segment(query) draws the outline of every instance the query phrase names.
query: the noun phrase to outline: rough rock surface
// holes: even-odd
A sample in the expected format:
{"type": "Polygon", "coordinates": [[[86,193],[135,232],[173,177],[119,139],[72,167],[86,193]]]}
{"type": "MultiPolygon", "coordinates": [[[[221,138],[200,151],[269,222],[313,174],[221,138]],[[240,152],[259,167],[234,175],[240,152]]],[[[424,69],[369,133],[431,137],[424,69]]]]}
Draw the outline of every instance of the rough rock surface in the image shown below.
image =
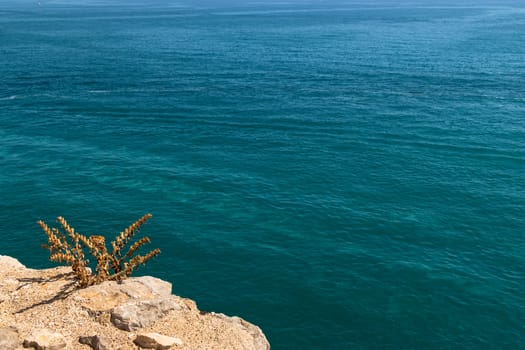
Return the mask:
{"type": "Polygon", "coordinates": [[[63,335],[57,332],[45,328],[33,330],[26,338],[23,343],[24,347],[32,347],[38,350],[59,350],[65,348],[66,344],[65,339],[63,335]]]}
{"type": "Polygon", "coordinates": [[[156,333],[147,333],[143,334],[139,334],[133,342],[143,348],[150,349],[163,350],[168,349],[176,345],[181,345],[184,343],[180,339],[173,337],[169,337],[156,333]]]}
{"type": "Polygon", "coordinates": [[[153,323],[166,314],[173,310],[179,310],[182,308],[177,305],[175,301],[170,298],[154,299],[155,300],[139,301],[133,302],[118,306],[111,310],[111,315],[110,320],[117,328],[128,331],[134,331],[148,326],[153,323]]]}
{"type": "Polygon", "coordinates": [[[102,312],[109,311],[114,308],[129,302],[141,302],[169,297],[171,296],[171,283],[149,276],[127,279],[120,283],[112,281],[108,281],[101,284],[78,290],[75,296],[77,299],[83,302],[83,307],[92,312],[102,312]]]}
{"type": "Polygon", "coordinates": [[[12,350],[17,348],[19,344],[18,333],[16,329],[10,328],[0,328],[0,349],[5,350],[12,350]]]}
{"type": "Polygon", "coordinates": [[[94,350],[110,350],[110,348],[108,345],[108,341],[104,338],[97,335],[93,335],[95,336],[81,336],[79,339],[79,343],[88,345],[94,350]]]}
{"type": "Polygon", "coordinates": [[[28,269],[15,259],[0,255],[0,306],[0,330],[15,326],[17,330],[14,334],[5,330],[5,336],[0,335],[0,341],[14,341],[16,333],[16,345],[0,346],[1,349],[21,349],[23,339],[27,345],[37,349],[70,349],[87,350],[91,349],[132,350],[141,349],[133,341],[138,338],[134,332],[138,332],[142,335],[153,333],[181,340],[182,344],[175,344],[172,349],[192,350],[196,349],[223,350],[268,350],[270,347],[261,329],[237,317],[230,317],[220,314],[200,312],[192,300],[179,297],[171,294],[171,285],[167,282],[151,277],[130,278],[121,283],[109,282],[79,290],[78,284],[74,275],[69,267],[63,267],[41,270],[28,269]],[[46,328],[55,343],[37,345],[35,332],[46,328]],[[111,322],[118,318],[128,326],[129,331],[118,328],[111,322]],[[63,339],[64,347],[57,339],[63,339]],[[83,342],[78,341],[83,336],[83,342]]]}

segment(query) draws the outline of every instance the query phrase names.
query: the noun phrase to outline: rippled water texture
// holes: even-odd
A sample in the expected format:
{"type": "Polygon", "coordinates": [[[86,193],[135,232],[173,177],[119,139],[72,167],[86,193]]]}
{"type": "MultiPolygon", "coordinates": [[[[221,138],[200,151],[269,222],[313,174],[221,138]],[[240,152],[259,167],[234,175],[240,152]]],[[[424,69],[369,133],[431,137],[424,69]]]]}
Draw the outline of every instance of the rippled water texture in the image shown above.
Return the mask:
{"type": "Polygon", "coordinates": [[[35,223],[40,218],[50,223],[61,214],[82,233],[112,235],[148,211],[155,216],[142,229],[164,253],[138,272],[171,280],[175,293],[196,299],[202,309],[240,315],[262,327],[275,349],[525,349],[525,10],[523,4],[488,6],[443,6],[316,4],[308,6],[290,4],[227,6],[130,5],[99,3],[26,2],[0,4],[0,254],[14,255],[30,267],[52,266],[40,244],[46,240],[35,223]]]}

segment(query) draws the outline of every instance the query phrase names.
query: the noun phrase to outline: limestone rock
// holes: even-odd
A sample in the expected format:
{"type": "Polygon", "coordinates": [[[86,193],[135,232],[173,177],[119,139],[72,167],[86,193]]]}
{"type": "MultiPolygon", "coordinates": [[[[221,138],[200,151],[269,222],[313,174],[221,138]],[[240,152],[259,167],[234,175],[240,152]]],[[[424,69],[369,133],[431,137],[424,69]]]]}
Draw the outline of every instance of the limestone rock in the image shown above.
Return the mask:
{"type": "Polygon", "coordinates": [[[234,325],[246,331],[253,337],[255,350],[270,350],[270,345],[267,339],[261,329],[253,324],[239,317],[235,316],[229,316],[219,313],[212,312],[211,315],[219,318],[229,322],[234,325]]]}
{"type": "Polygon", "coordinates": [[[81,336],[78,341],[82,344],[88,345],[94,350],[110,350],[109,344],[107,340],[103,337],[97,336],[99,335],[96,335],[92,336],[81,336]]]}
{"type": "Polygon", "coordinates": [[[76,294],[76,298],[83,301],[83,306],[87,309],[93,312],[109,311],[111,309],[134,300],[148,300],[157,299],[160,297],[167,297],[171,295],[171,283],[149,276],[127,279],[122,282],[108,281],[80,290],[76,294]]]}
{"type": "Polygon", "coordinates": [[[15,329],[11,328],[0,328],[0,349],[5,350],[12,350],[17,348],[18,344],[18,333],[15,329]]]}
{"type": "MultiPolygon", "coordinates": [[[[269,350],[269,345],[259,328],[239,318],[200,311],[194,301],[171,294],[171,284],[152,277],[129,278],[120,283],[111,281],[83,289],[78,289],[78,280],[70,267],[57,267],[40,270],[26,268],[15,259],[8,257],[0,256],[0,301],[0,328],[16,324],[17,332],[15,345],[15,335],[9,330],[2,330],[0,336],[0,350],[22,350],[22,344],[34,350],[64,350],[93,349],[129,350],[138,348],[134,341],[138,333],[122,331],[111,324],[111,316],[114,324],[120,324],[122,328],[130,330],[146,326],[142,333],[154,332],[161,335],[177,336],[184,340],[184,344],[172,346],[171,350],[186,348],[191,349],[222,350],[269,350]]],[[[160,341],[155,347],[169,345],[160,341]]]]}
{"type": "Polygon", "coordinates": [[[127,294],[131,297],[135,299],[142,299],[151,295],[156,296],[170,296],[172,292],[172,284],[161,279],[149,276],[136,277],[138,278],[128,279],[124,280],[121,284],[121,290],[127,294]]]}
{"type": "Polygon", "coordinates": [[[64,338],[62,334],[43,328],[45,329],[36,329],[25,339],[23,344],[25,348],[32,347],[38,350],[58,350],[62,349],[66,347],[66,343],[64,338]]]}
{"type": "Polygon", "coordinates": [[[117,307],[111,310],[111,321],[117,328],[128,331],[133,331],[150,325],[169,312],[173,310],[179,310],[180,306],[175,302],[173,298],[170,297],[166,298],[160,298],[152,300],[140,301],[128,303],[117,307]]]}
{"type": "Polygon", "coordinates": [[[26,269],[26,267],[16,259],[9,256],[1,255],[0,256],[0,270],[8,271],[8,269],[26,269]]]}
{"type": "Polygon", "coordinates": [[[175,345],[181,345],[184,343],[178,338],[165,336],[157,333],[145,333],[143,334],[139,334],[134,341],[135,344],[143,348],[161,350],[168,349],[175,345]]]}

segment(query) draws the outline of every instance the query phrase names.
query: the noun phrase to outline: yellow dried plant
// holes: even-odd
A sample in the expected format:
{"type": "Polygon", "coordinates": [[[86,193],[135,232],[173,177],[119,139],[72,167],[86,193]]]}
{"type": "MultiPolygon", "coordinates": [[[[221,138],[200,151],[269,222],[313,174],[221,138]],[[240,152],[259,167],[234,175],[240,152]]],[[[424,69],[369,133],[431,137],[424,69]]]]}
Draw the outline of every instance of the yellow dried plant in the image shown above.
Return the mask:
{"type": "Polygon", "coordinates": [[[107,248],[104,236],[92,235],[88,237],[77,232],[71,227],[63,217],[57,218],[65,233],[57,228],[51,228],[41,220],[37,222],[48,237],[48,244],[42,246],[50,251],[50,261],[70,264],[79,281],[80,287],[86,287],[109,280],[122,280],[130,276],[134,269],[160,253],[160,249],[155,249],[144,255],[134,255],[141,246],[150,242],[149,237],[142,237],[131,245],[125,254],[121,253],[139,229],[152,215],[146,214],[123,231],[111,243],[111,253],[107,248]],[[85,249],[97,261],[94,273],[89,268],[89,261],[85,256],[85,249]]]}

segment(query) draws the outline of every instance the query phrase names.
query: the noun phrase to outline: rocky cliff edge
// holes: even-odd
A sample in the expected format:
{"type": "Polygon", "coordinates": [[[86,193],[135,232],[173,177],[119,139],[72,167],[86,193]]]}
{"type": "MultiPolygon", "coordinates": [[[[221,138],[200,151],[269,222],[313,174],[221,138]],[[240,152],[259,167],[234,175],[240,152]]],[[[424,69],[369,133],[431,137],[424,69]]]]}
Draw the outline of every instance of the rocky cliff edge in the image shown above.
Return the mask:
{"type": "Polygon", "coordinates": [[[0,255],[0,350],[32,349],[41,350],[90,350],[166,349],[181,350],[270,350],[270,345],[260,328],[238,317],[230,317],[222,314],[199,311],[194,301],[171,294],[171,283],[150,276],[130,278],[120,283],[110,281],[80,290],[70,267],[60,267],[41,270],[29,269],[12,257],[0,255]]]}

